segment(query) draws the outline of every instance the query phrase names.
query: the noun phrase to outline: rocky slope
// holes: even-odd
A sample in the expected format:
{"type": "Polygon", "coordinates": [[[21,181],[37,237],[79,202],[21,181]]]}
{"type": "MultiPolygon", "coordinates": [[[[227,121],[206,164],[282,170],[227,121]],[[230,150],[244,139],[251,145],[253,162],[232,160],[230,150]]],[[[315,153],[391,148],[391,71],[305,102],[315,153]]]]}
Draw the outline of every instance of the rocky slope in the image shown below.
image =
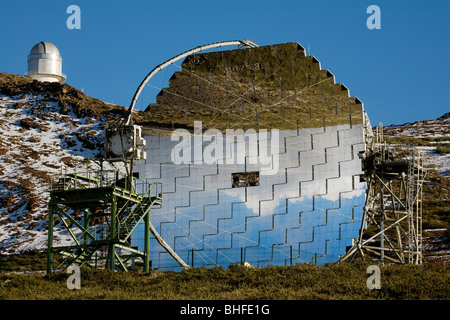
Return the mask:
{"type": "MultiPolygon", "coordinates": [[[[60,172],[62,166],[80,166],[93,165],[89,159],[100,157],[103,146],[103,128],[107,122],[115,119],[123,112],[123,108],[101,102],[66,84],[37,82],[23,76],[0,73],[0,253],[14,253],[31,249],[42,249],[46,247],[47,235],[47,203],[49,199],[50,175],[60,172]]],[[[56,240],[63,244],[68,235],[57,231],[56,240]]]]}
{"type": "Polygon", "coordinates": [[[402,147],[414,146],[423,152],[424,160],[429,168],[435,168],[442,176],[450,177],[450,112],[434,120],[425,120],[412,123],[408,123],[400,125],[393,125],[383,128],[383,139],[389,143],[398,145],[402,147]]]}

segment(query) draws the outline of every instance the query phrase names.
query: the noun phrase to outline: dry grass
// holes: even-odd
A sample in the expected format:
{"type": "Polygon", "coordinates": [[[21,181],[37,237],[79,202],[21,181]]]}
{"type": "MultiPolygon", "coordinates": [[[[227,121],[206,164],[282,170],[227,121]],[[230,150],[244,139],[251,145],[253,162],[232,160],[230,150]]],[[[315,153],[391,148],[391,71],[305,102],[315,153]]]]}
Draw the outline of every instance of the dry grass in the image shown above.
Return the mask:
{"type": "Polygon", "coordinates": [[[194,268],[179,273],[153,270],[149,273],[115,273],[105,270],[82,270],[80,290],[70,291],[66,285],[68,275],[64,273],[57,273],[47,276],[37,273],[26,274],[0,273],[0,299],[96,299],[138,300],[142,299],[163,300],[240,300],[244,299],[259,300],[291,300],[318,299],[322,300],[375,299],[438,299],[446,300],[450,298],[449,266],[437,264],[419,266],[405,265],[397,265],[381,267],[381,290],[369,290],[366,285],[367,277],[367,264],[354,264],[342,263],[322,266],[306,265],[297,265],[290,267],[279,267],[251,268],[238,266],[229,268],[194,268]]]}

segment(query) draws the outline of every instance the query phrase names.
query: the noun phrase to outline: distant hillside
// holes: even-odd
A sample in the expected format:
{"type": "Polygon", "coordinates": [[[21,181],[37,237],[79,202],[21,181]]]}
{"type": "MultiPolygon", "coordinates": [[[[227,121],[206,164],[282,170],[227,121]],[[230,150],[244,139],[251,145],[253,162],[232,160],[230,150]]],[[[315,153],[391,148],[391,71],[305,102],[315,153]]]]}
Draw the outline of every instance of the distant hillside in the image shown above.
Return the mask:
{"type": "MultiPolygon", "coordinates": [[[[408,123],[400,125],[392,125],[383,128],[383,139],[390,144],[394,144],[405,147],[410,146],[418,147],[418,149],[423,151],[425,161],[431,168],[435,168],[442,175],[450,177],[450,113],[447,113],[442,116],[434,120],[425,120],[412,123],[408,123]]],[[[378,130],[375,126],[374,131],[378,130]]]]}
{"type": "Polygon", "coordinates": [[[417,121],[413,123],[407,123],[399,125],[391,125],[383,128],[384,136],[413,136],[418,138],[422,138],[426,137],[431,138],[435,138],[446,137],[447,143],[450,139],[450,112],[449,112],[434,120],[427,120],[417,121]]]}
{"type": "MultiPolygon", "coordinates": [[[[47,203],[49,199],[50,175],[60,172],[61,165],[76,166],[89,165],[88,159],[100,157],[103,147],[103,129],[107,122],[118,118],[124,109],[90,97],[78,90],[66,84],[37,82],[23,76],[4,73],[0,73],[0,146],[0,253],[15,253],[32,249],[46,249],[47,233],[47,203]]],[[[63,243],[67,235],[57,234],[55,238],[63,243]]]]}

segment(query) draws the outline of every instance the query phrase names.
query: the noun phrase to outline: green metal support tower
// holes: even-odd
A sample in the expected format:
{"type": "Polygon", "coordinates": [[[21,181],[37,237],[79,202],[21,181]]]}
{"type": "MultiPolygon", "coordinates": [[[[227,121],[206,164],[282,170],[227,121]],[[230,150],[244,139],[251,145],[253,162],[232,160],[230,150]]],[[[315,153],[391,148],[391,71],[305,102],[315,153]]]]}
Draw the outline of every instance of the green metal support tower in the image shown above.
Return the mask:
{"type": "Polygon", "coordinates": [[[117,171],[100,171],[73,172],[69,173],[65,172],[52,177],[49,207],[47,274],[53,273],[53,255],[56,253],[65,258],[56,269],[63,270],[73,264],[95,268],[106,268],[110,270],[128,271],[130,259],[138,257],[142,258],[145,272],[149,272],[149,241],[151,228],[150,213],[152,206],[162,204],[162,185],[158,182],[151,184],[117,171]],[[72,240],[68,246],[54,247],[54,228],[56,222],[60,222],[70,235],[72,240]],[[131,247],[131,234],[142,220],[145,224],[145,239],[144,251],[131,247]]]}

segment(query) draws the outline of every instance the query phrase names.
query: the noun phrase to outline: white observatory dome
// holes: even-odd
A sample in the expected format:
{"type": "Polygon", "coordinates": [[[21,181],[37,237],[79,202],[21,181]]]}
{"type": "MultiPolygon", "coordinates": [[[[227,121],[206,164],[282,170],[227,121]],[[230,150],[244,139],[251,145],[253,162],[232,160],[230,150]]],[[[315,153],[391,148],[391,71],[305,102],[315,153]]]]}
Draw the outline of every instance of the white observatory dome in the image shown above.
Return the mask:
{"type": "Polygon", "coordinates": [[[63,82],[66,80],[66,76],[62,72],[62,58],[57,47],[53,44],[49,42],[42,41],[37,44],[33,46],[28,57],[28,69],[27,76],[33,79],[41,81],[54,82],[63,82]]]}

